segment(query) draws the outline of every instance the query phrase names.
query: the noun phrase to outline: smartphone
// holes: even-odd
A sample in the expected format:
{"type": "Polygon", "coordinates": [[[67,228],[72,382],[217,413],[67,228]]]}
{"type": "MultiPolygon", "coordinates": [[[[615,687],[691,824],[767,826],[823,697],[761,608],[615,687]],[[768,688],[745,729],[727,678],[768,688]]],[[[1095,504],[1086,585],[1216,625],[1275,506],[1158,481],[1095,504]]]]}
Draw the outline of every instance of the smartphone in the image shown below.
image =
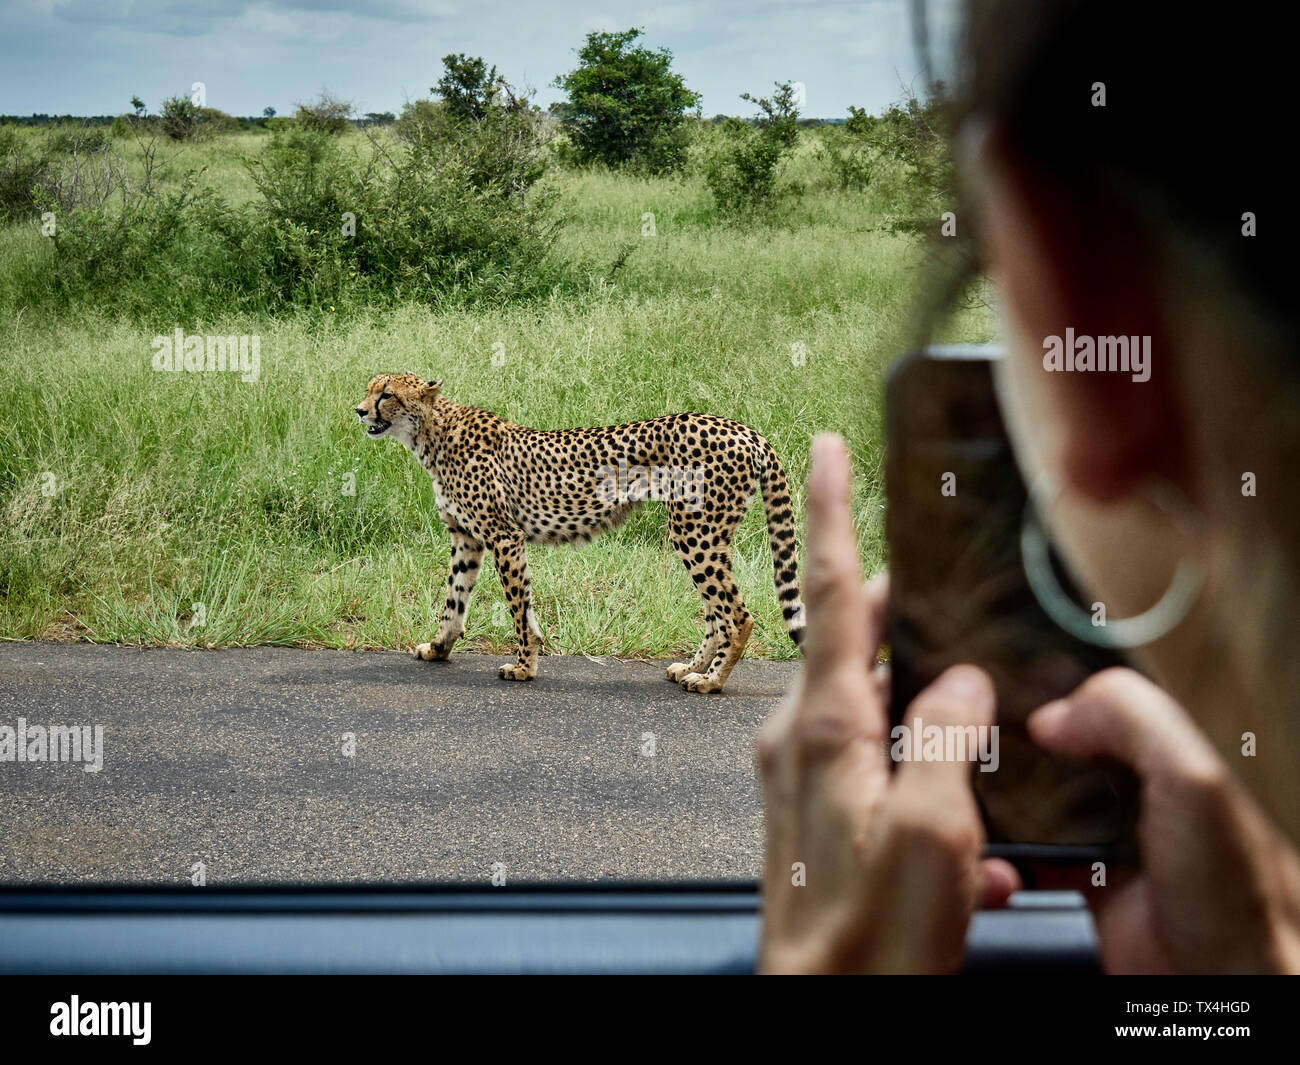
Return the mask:
{"type": "MultiPolygon", "coordinates": [[[[995,395],[993,368],[1002,351],[993,346],[935,347],[903,357],[891,371],[886,384],[886,524],[890,577],[888,624],[892,725],[901,725],[905,710],[919,692],[953,664],[974,663],[992,676],[997,696],[996,728],[973,770],[974,788],[986,828],[989,855],[1050,863],[1133,860],[1139,784],[1129,770],[1112,762],[1072,763],[1048,754],[1029,739],[1024,722],[1034,709],[1073,690],[1092,673],[1125,662],[1116,651],[1088,644],[1059,628],[1038,605],[1025,573],[1019,543],[1028,498],[995,395]]],[[[1061,586],[1078,597],[1068,575],[1056,565],[1061,586]]]]}

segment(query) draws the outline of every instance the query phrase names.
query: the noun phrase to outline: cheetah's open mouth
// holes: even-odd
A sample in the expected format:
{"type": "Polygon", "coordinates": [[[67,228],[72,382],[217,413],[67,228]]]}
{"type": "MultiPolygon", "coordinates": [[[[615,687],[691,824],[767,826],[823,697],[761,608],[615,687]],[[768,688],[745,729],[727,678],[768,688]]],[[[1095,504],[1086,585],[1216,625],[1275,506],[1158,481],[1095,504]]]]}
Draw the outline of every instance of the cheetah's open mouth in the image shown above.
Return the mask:
{"type": "Polygon", "coordinates": [[[372,436],[377,436],[382,434],[391,426],[390,422],[381,419],[371,423],[365,423],[367,433],[372,436]]]}

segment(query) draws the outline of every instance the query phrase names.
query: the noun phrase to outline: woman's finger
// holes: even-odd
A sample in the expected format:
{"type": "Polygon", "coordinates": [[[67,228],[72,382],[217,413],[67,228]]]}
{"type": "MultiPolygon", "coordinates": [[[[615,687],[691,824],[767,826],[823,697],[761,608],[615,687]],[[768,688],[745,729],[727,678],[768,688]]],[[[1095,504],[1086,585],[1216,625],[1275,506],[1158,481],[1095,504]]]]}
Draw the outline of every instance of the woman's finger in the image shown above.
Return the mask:
{"type": "Polygon", "coordinates": [[[887,571],[881,571],[867,581],[865,592],[867,612],[867,650],[869,663],[875,663],[885,638],[889,590],[889,577],[887,571]]]}
{"type": "Polygon", "coordinates": [[[1013,894],[1022,889],[1022,879],[1014,865],[1004,859],[996,858],[988,858],[981,861],[981,907],[985,909],[996,909],[1003,908],[1013,894]]]}
{"type": "Polygon", "coordinates": [[[806,568],[804,591],[807,619],[804,643],[807,676],[814,683],[848,663],[867,663],[869,635],[868,629],[869,607],[857,552],[857,543],[850,510],[850,463],[842,438],[832,434],[820,434],[814,439],[807,497],[806,568]]]}

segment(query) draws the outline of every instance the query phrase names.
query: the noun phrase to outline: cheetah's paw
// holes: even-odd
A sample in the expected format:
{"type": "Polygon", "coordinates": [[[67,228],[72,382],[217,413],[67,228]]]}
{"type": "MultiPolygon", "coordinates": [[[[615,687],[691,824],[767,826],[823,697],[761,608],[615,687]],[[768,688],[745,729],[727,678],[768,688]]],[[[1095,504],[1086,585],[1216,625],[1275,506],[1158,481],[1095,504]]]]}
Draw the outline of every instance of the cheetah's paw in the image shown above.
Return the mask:
{"type": "Polygon", "coordinates": [[[678,662],[668,666],[666,672],[667,679],[675,683],[680,683],[682,679],[687,673],[691,672],[691,667],[688,663],[678,662]]]}
{"type": "Polygon", "coordinates": [[[695,672],[689,672],[682,676],[679,681],[680,685],[688,691],[700,693],[717,693],[722,691],[724,682],[695,672]]]}

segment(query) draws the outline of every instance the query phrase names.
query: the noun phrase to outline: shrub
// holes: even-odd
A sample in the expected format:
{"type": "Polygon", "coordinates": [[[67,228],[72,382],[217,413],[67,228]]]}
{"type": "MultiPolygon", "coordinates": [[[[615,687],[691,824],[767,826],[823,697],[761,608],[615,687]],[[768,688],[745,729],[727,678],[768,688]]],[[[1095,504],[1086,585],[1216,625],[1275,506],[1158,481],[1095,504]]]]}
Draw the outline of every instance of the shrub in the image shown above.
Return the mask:
{"type": "Polygon", "coordinates": [[[756,105],[760,112],[754,123],[761,134],[778,145],[784,150],[791,150],[797,145],[799,134],[799,113],[796,103],[796,93],[791,83],[777,83],[772,99],[754,97],[748,93],[741,94],[741,98],[756,105]]]}
{"type": "Polygon", "coordinates": [[[511,195],[522,194],[545,173],[547,132],[539,117],[529,112],[512,112],[498,108],[477,122],[458,121],[449,116],[441,104],[430,101],[420,101],[405,106],[394,130],[411,153],[420,158],[426,168],[454,164],[462,168],[468,182],[477,189],[496,187],[511,195]]]}
{"type": "Polygon", "coordinates": [[[344,150],[337,138],[317,130],[295,127],[277,134],[260,158],[248,165],[262,198],[233,208],[211,189],[199,189],[192,173],[168,196],[146,191],[128,197],[121,209],[82,209],[60,220],[51,278],[28,277],[24,285],[30,293],[52,291],[56,299],[110,305],[129,315],[174,318],[230,313],[276,311],[304,305],[338,307],[369,301],[499,296],[538,291],[550,281],[544,265],[557,234],[554,191],[513,192],[498,184],[478,185],[468,160],[401,147],[364,154],[344,150]]]}
{"type": "Polygon", "coordinates": [[[192,140],[198,137],[201,124],[200,108],[187,96],[177,95],[164,100],[160,106],[159,121],[163,133],[173,140],[182,141],[192,140]]]}
{"type": "Polygon", "coordinates": [[[337,136],[350,128],[353,111],[353,104],[337,98],[326,92],[322,92],[314,101],[298,104],[295,117],[298,124],[307,129],[337,136]]]}
{"type": "Polygon", "coordinates": [[[826,159],[835,182],[841,190],[864,191],[870,184],[875,168],[869,151],[862,146],[846,142],[841,138],[833,135],[822,143],[820,150],[822,157],[826,159]]]}
{"type": "Polygon", "coordinates": [[[239,132],[246,128],[244,122],[218,109],[206,107],[202,107],[197,109],[201,133],[204,136],[224,134],[239,132]]]}
{"type": "Polygon", "coordinates": [[[721,144],[708,154],[703,165],[705,181],[720,213],[733,217],[771,207],[775,201],[798,191],[793,184],[782,185],[778,179],[780,162],[795,149],[798,139],[798,111],[794,104],[794,89],[787,83],[780,83],[772,99],[758,98],[743,93],[742,98],[759,106],[760,115],[752,125],[733,118],[725,120],[720,128],[721,144]]]}
{"type": "Polygon", "coordinates": [[[68,303],[79,301],[113,307],[130,315],[162,314],[193,315],[211,308],[228,288],[230,272],[214,217],[227,209],[211,190],[195,190],[193,175],[188,175],[177,191],[164,195],[150,193],[129,197],[121,209],[111,210],[103,206],[76,210],[60,220],[52,269],[46,280],[54,297],[68,303]]]}
{"type": "Polygon", "coordinates": [[[879,151],[873,139],[878,120],[863,109],[850,105],[849,116],[839,129],[832,127],[824,131],[818,154],[827,162],[833,181],[840,189],[865,190],[875,174],[879,151]]]}
{"type": "Polygon", "coordinates": [[[13,219],[48,210],[61,214],[83,207],[98,207],[123,191],[127,182],[127,167],[114,148],[111,133],[106,127],[82,122],[66,122],[55,126],[42,135],[23,136],[12,126],[0,127],[0,218],[13,219]]]}
{"type": "Polygon", "coordinates": [[[631,167],[662,173],[680,168],[687,154],[686,110],[698,105],[699,95],[688,89],[680,75],[671,70],[672,53],[663,47],[656,51],[643,47],[630,47],[644,32],[638,28],[616,33],[592,32],[578,54],[579,66],[553,83],[568,93],[568,104],[558,112],[569,139],[568,155],[578,164],[598,163],[614,167],[631,167]]]}
{"type": "Polygon", "coordinates": [[[42,210],[53,210],[60,215],[84,207],[97,207],[124,192],[129,180],[126,163],[114,147],[109,133],[104,127],[73,123],[56,127],[48,136],[45,149],[48,164],[36,188],[36,199],[42,210]]]}
{"type": "Polygon", "coordinates": [[[447,135],[450,125],[449,117],[443,102],[430,99],[419,99],[404,104],[398,117],[392,128],[395,135],[403,142],[408,145],[424,140],[433,140],[447,135]]]}
{"type": "Polygon", "coordinates": [[[910,97],[903,105],[892,104],[880,117],[870,121],[859,112],[854,118],[866,144],[897,164],[895,177],[890,186],[894,206],[885,225],[896,232],[932,232],[950,199],[954,179],[952,162],[948,148],[947,111],[941,91],[925,102],[910,97]]]}
{"type": "Polygon", "coordinates": [[[496,188],[512,196],[521,195],[541,177],[546,167],[545,149],[554,124],[482,61],[457,54],[444,57],[445,76],[431,91],[442,96],[442,100],[418,100],[405,105],[393,131],[425,168],[453,165],[461,168],[470,184],[479,189],[496,188]]]}
{"type": "Polygon", "coordinates": [[[0,129],[0,219],[12,220],[31,215],[36,209],[36,190],[46,180],[51,164],[48,153],[36,150],[33,138],[25,137],[14,125],[2,125],[0,129]]]}
{"type": "Polygon", "coordinates": [[[61,123],[53,128],[47,136],[47,147],[52,154],[76,154],[89,155],[105,153],[111,146],[111,131],[102,126],[76,122],[72,123],[61,123]]]}
{"type": "Polygon", "coordinates": [[[723,141],[704,162],[704,178],[718,209],[722,214],[735,215],[752,210],[768,202],[776,191],[777,168],[781,157],[780,146],[769,138],[765,138],[746,123],[732,119],[722,127],[723,141]]]}

